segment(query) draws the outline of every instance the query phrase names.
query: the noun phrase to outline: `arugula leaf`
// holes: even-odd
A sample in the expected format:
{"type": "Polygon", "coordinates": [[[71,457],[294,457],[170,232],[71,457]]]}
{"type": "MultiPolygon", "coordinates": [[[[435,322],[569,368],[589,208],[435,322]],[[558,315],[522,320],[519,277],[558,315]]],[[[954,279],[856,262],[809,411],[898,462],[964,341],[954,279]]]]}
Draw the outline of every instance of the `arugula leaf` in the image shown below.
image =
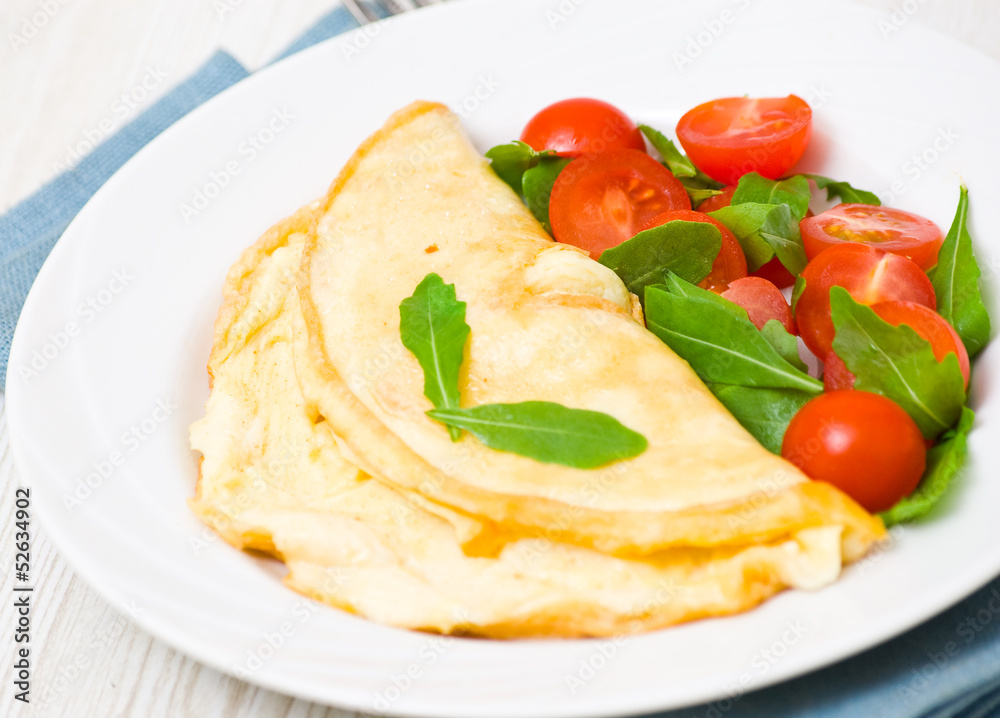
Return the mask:
{"type": "Polygon", "coordinates": [[[722,194],[723,190],[694,187],[687,184],[682,179],[682,185],[684,185],[685,189],[693,208],[697,207],[708,198],[722,194]]]}
{"type": "Polygon", "coordinates": [[[804,174],[798,176],[813,180],[816,184],[818,189],[826,189],[828,201],[838,196],[844,203],[858,203],[878,206],[882,205],[879,199],[873,192],[857,189],[846,182],[837,181],[819,174],[804,174]]]}
{"type": "Polygon", "coordinates": [[[490,166],[498,176],[510,186],[520,197],[522,194],[522,177],[527,170],[536,166],[541,158],[554,155],[554,151],[537,152],[524,142],[515,140],[509,143],[495,146],[486,152],[485,156],[492,161],[490,166]]]}
{"type": "Polygon", "coordinates": [[[818,395],[816,392],[808,392],[795,389],[777,389],[708,383],[711,391],[739,422],[767,449],[773,453],[780,455],[783,437],[792,418],[806,402],[818,395]]]}
{"type": "Polygon", "coordinates": [[[772,180],[765,178],[755,171],[741,176],[731,201],[732,206],[747,203],[770,204],[775,205],[784,203],[788,205],[796,222],[801,221],[808,211],[811,194],[808,181],[804,176],[798,175],[783,180],[772,180]]]}
{"type": "Polygon", "coordinates": [[[752,387],[797,389],[814,395],[822,392],[822,384],[788,363],[750,321],[745,310],[720,296],[692,285],[667,270],[664,285],[648,285],[645,291],[647,327],[688,363],[706,383],[731,384],[752,387]]]}
{"type": "Polygon", "coordinates": [[[920,483],[914,492],[880,515],[887,526],[922,518],[938,505],[942,497],[957,477],[964,463],[967,453],[967,437],[974,419],[974,412],[967,407],[963,407],[961,417],[957,426],[945,434],[940,442],[928,451],[926,468],[920,483]]]}
{"type": "Polygon", "coordinates": [[[988,342],[991,329],[990,319],[980,293],[978,280],[982,274],[973,255],[972,240],[967,227],[969,201],[967,188],[963,185],[960,190],[960,198],[955,217],[938,255],[938,263],[931,276],[937,299],[937,310],[955,329],[965,345],[970,357],[975,356],[988,342]]]}
{"type": "MultiPolygon", "coordinates": [[[[466,303],[457,301],[454,285],[446,284],[437,273],[429,273],[417,286],[411,296],[400,303],[400,335],[403,344],[417,359],[424,373],[424,393],[437,409],[450,409],[459,407],[459,373],[470,328],[465,319],[466,303]]],[[[461,433],[458,428],[448,427],[453,441],[458,441],[461,433]]]]}
{"type": "Polygon", "coordinates": [[[488,447],[528,457],[543,462],[585,469],[594,468],[639,455],[647,448],[648,442],[643,436],[629,429],[609,415],[593,411],[568,408],[552,402],[531,401],[515,404],[488,404],[466,409],[451,408],[430,410],[428,415],[451,426],[467,430],[488,447]]]}
{"type": "Polygon", "coordinates": [[[797,276],[794,284],[791,299],[791,307],[794,314],[798,300],[806,288],[807,281],[801,276],[797,276]]]}
{"type": "Polygon", "coordinates": [[[788,204],[775,205],[752,202],[745,202],[716,210],[708,214],[727,226],[737,238],[745,254],[750,272],[757,270],[775,255],[794,276],[800,274],[807,262],[797,223],[788,204]]]}
{"type": "Polygon", "coordinates": [[[616,272],[631,292],[643,298],[643,290],[646,285],[662,282],[664,269],[668,269],[691,283],[698,283],[710,273],[713,262],[721,247],[722,239],[719,229],[708,222],[674,221],[640,232],[630,239],[603,252],[598,261],[616,272]]]}
{"type": "Polygon", "coordinates": [[[929,343],[907,325],[894,326],[882,320],[870,307],[857,303],[845,288],[835,286],[830,290],[832,317],[836,332],[832,347],[856,378],[855,388],[881,394],[893,400],[908,412],[920,428],[925,438],[934,438],[955,424],[961,413],[966,397],[963,378],[955,354],[948,354],[943,362],[938,362],[929,343]]]}
{"type": "Polygon", "coordinates": [[[770,318],[760,330],[762,334],[783,359],[796,368],[803,372],[808,372],[808,367],[800,356],[798,350],[798,341],[796,337],[788,332],[780,321],[770,318]]]}
{"type": "Polygon", "coordinates": [[[549,205],[552,188],[557,177],[564,167],[570,162],[572,158],[552,157],[546,157],[539,158],[538,164],[524,171],[521,181],[521,189],[527,205],[535,217],[542,225],[546,232],[551,233],[551,226],[549,220],[549,205]]]}
{"type": "Polygon", "coordinates": [[[639,125],[639,128],[652,145],[659,153],[663,159],[663,163],[681,182],[684,186],[693,208],[709,197],[720,194],[724,184],[714,180],[700,170],[678,149],[673,141],[669,139],[661,132],[647,125],[639,125]]]}
{"type": "Polygon", "coordinates": [[[639,128],[652,145],[661,155],[666,166],[677,178],[690,177],[696,177],[700,172],[691,161],[678,149],[673,141],[669,139],[661,132],[647,125],[640,124],[639,128]]]}

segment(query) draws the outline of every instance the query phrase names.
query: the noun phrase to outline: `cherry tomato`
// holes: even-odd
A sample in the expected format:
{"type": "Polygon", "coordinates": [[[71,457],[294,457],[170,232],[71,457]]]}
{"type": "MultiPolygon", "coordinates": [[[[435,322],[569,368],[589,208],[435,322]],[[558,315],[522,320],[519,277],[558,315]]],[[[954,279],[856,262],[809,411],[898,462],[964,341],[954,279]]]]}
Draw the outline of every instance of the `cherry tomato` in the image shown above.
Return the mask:
{"type": "Polygon", "coordinates": [[[676,128],[677,135],[686,153],[695,165],[717,181],[734,185],[743,174],[755,171],[770,179],[777,179],[789,170],[803,154],[810,137],[812,113],[808,104],[794,94],[784,98],[755,98],[735,97],[719,99],[697,106],[683,115],[676,128]]]}
{"type": "Polygon", "coordinates": [[[925,306],[911,302],[897,301],[888,301],[872,305],[872,310],[885,321],[896,326],[903,324],[909,326],[920,336],[930,342],[936,359],[941,362],[950,353],[955,353],[967,388],[970,376],[970,359],[964,344],[955,330],[941,315],[925,306]]]}
{"type": "Polygon", "coordinates": [[[794,285],[796,277],[783,265],[777,257],[774,257],[755,271],[751,273],[751,276],[762,278],[772,283],[780,289],[783,289],[794,285]]]}
{"type": "Polygon", "coordinates": [[[522,132],[520,139],[537,151],[553,150],[560,155],[570,157],[627,148],[645,152],[646,146],[640,130],[623,112],[603,101],[587,98],[574,98],[557,102],[543,109],[530,119],[522,132]]]}
{"type": "Polygon", "coordinates": [[[796,333],[792,311],[781,292],[773,283],[759,277],[746,277],[730,282],[728,289],[720,295],[746,309],[750,319],[759,330],[771,319],[777,319],[789,333],[796,333]]]}
{"type": "Polygon", "coordinates": [[[812,259],[825,249],[835,244],[850,242],[870,245],[878,249],[906,257],[925,270],[936,264],[938,252],[943,242],[943,235],[935,223],[917,215],[898,209],[861,204],[841,204],[816,216],[804,218],[800,223],[800,230],[807,258],[812,259]]]}
{"type": "Polygon", "coordinates": [[[864,244],[841,243],[828,249],[809,262],[800,276],[807,284],[793,307],[796,322],[801,336],[809,349],[818,357],[825,357],[830,353],[835,332],[830,309],[830,289],[834,286],[843,286],[860,303],[870,305],[885,301],[910,301],[930,307],[936,307],[934,290],[929,278],[915,263],[901,256],[880,251],[864,244]]]}
{"type": "Polygon", "coordinates": [[[701,202],[697,207],[697,211],[705,213],[711,212],[726,206],[730,206],[732,197],[736,189],[736,185],[729,185],[722,189],[721,194],[709,197],[701,202]]]}
{"type": "Polygon", "coordinates": [[[845,492],[870,512],[886,511],[916,488],[925,469],[926,453],[923,436],[913,419],[894,402],[878,394],[854,390],[842,390],[823,394],[807,402],[792,419],[783,438],[782,456],[796,465],[812,479],[829,483],[845,492]]]}
{"type": "Polygon", "coordinates": [[[722,242],[719,253],[714,261],[708,276],[699,283],[699,287],[718,293],[725,291],[730,282],[747,276],[746,260],[739,242],[729,229],[720,222],[700,212],[688,210],[670,210],[653,217],[640,228],[641,231],[677,220],[711,223],[718,228],[722,236],[722,242]]]}
{"type": "Polygon", "coordinates": [[[554,237],[557,241],[574,245],[588,251],[595,259],[606,249],[617,245],[635,235],[650,219],[669,209],[690,209],[690,202],[684,187],[668,169],[647,154],[633,149],[620,149],[589,157],[579,157],[568,164],[557,177],[551,193],[549,212],[554,237]]]}
{"type": "Polygon", "coordinates": [[[824,390],[828,392],[853,388],[857,378],[846,366],[846,365],[835,352],[831,351],[824,360],[824,370],[823,374],[824,390]]]}

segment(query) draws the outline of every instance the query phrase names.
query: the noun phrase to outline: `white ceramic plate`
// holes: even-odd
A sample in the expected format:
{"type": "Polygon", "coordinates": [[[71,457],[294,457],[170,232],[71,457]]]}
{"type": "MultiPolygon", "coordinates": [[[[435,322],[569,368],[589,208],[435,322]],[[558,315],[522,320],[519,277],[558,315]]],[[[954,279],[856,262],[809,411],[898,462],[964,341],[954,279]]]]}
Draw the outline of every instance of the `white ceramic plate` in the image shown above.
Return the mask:
{"type": "Polygon", "coordinates": [[[996,211],[1000,66],[946,38],[842,4],[771,0],[713,2],[488,0],[434,7],[308,50],[241,83],[179,122],[130,161],[89,203],[58,243],[31,292],[15,337],[6,389],[11,441],[20,474],[32,487],[35,506],[53,540],[75,569],[112,603],[132,606],[142,627],[201,662],[285,693],[357,709],[421,716],[610,716],[681,706],[780,681],[861,651],[946,608],[1000,572],[997,391],[999,353],[992,347],[978,361],[974,390],[979,423],[970,440],[975,461],[944,512],[929,525],[904,530],[894,548],[846,572],[837,584],[816,594],[789,592],[742,616],[704,621],[624,641],[502,642],[450,640],[386,628],[301,599],[279,583],[280,565],[250,557],[216,540],[185,507],[197,474],[186,432],[207,397],[206,359],[224,272],[241,251],[274,222],[321,194],[353,149],[393,111],[416,98],[443,100],[467,115],[467,127],[481,148],[514,138],[530,114],[557,98],[596,95],[669,132],[684,109],[716,96],[800,94],[815,108],[815,137],[801,167],[851,181],[948,226],[957,200],[960,175],[970,187],[981,262],[991,283],[1000,249],[996,211]]]}

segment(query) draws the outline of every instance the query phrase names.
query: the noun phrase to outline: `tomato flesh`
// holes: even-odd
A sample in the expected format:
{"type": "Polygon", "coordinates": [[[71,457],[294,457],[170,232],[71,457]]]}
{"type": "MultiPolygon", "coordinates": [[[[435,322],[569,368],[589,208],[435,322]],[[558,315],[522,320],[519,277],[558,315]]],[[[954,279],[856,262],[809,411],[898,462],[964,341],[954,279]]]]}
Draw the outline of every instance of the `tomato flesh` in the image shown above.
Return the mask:
{"type": "Polygon", "coordinates": [[[886,301],[907,301],[934,308],[936,304],[934,290],[929,278],[916,264],[902,256],[883,252],[863,244],[843,243],[832,247],[821,253],[806,266],[801,275],[806,284],[793,308],[796,322],[801,336],[809,349],[818,357],[825,357],[831,352],[835,331],[831,317],[830,290],[833,286],[844,286],[856,301],[868,305],[886,301]]]}
{"type": "Polygon", "coordinates": [[[677,136],[688,156],[696,166],[715,180],[734,185],[743,174],[755,171],[770,179],[777,179],[787,172],[803,154],[811,135],[812,113],[808,104],[794,94],[783,98],[757,98],[735,97],[718,99],[695,107],[682,116],[676,128],[677,136]]]}
{"type": "Polygon", "coordinates": [[[772,283],[780,289],[782,289],[793,286],[796,278],[780,261],[777,257],[774,257],[756,270],[750,274],[752,276],[762,278],[772,283]]]}
{"type": "Polygon", "coordinates": [[[824,390],[828,392],[853,388],[857,378],[846,366],[846,365],[835,352],[831,351],[824,360],[824,370],[823,374],[824,390]]]}
{"type": "Polygon", "coordinates": [[[683,209],[690,210],[690,201],[682,184],[668,169],[647,154],[633,149],[620,149],[589,157],[579,157],[568,164],[557,177],[551,193],[549,211],[553,235],[557,241],[574,245],[587,251],[597,259],[603,251],[632,237],[655,216],[668,210],[683,209]]]}
{"type": "Polygon", "coordinates": [[[800,230],[807,258],[812,259],[825,249],[840,243],[859,243],[906,257],[925,270],[936,264],[938,252],[943,242],[943,235],[935,222],[899,209],[861,204],[842,204],[818,215],[804,218],[800,223],[800,230]]]}
{"type": "Polygon", "coordinates": [[[910,327],[919,335],[930,343],[937,361],[943,361],[950,352],[956,355],[967,388],[970,377],[970,359],[964,344],[955,330],[939,313],[925,306],[911,302],[889,301],[872,305],[872,310],[885,321],[896,326],[904,324],[910,327]]]}
{"type": "Polygon", "coordinates": [[[572,157],[620,149],[632,149],[645,152],[646,146],[641,132],[628,116],[611,104],[591,98],[573,98],[554,103],[541,110],[529,120],[522,132],[520,139],[537,151],[553,150],[561,156],[572,157]]]}
{"type": "Polygon", "coordinates": [[[854,390],[842,390],[823,394],[807,402],[792,419],[783,438],[782,456],[797,466],[812,479],[829,483],[842,490],[870,512],[886,511],[916,488],[925,469],[926,453],[923,436],[913,419],[897,404],[878,394],[854,390]]]}
{"type": "Polygon", "coordinates": [[[730,283],[728,289],[720,295],[745,309],[751,321],[759,330],[771,319],[779,321],[788,332],[795,334],[795,325],[791,309],[781,292],[773,283],[759,277],[752,276],[738,279],[730,283]]]}
{"type": "Polygon", "coordinates": [[[736,189],[736,185],[730,185],[722,189],[720,194],[711,196],[701,202],[696,209],[700,212],[708,213],[719,209],[731,205],[732,197],[736,189]]]}
{"type": "Polygon", "coordinates": [[[699,287],[718,293],[724,292],[731,282],[747,276],[747,264],[741,247],[737,239],[725,225],[709,216],[697,211],[685,210],[670,210],[653,217],[640,228],[640,232],[673,221],[688,221],[709,223],[718,228],[722,236],[721,246],[708,275],[699,283],[699,287]]]}

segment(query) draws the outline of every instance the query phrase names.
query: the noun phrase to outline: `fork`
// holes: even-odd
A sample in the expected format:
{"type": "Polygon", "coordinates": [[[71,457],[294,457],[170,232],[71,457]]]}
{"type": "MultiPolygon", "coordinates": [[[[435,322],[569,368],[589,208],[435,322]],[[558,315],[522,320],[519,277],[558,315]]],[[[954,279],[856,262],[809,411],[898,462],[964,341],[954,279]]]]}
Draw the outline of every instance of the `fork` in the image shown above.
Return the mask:
{"type": "MultiPolygon", "coordinates": [[[[380,20],[380,16],[361,0],[343,0],[344,5],[362,26],[380,20]]],[[[382,0],[377,3],[390,16],[399,14],[408,10],[413,6],[424,7],[433,4],[434,0],[382,0]]]]}

